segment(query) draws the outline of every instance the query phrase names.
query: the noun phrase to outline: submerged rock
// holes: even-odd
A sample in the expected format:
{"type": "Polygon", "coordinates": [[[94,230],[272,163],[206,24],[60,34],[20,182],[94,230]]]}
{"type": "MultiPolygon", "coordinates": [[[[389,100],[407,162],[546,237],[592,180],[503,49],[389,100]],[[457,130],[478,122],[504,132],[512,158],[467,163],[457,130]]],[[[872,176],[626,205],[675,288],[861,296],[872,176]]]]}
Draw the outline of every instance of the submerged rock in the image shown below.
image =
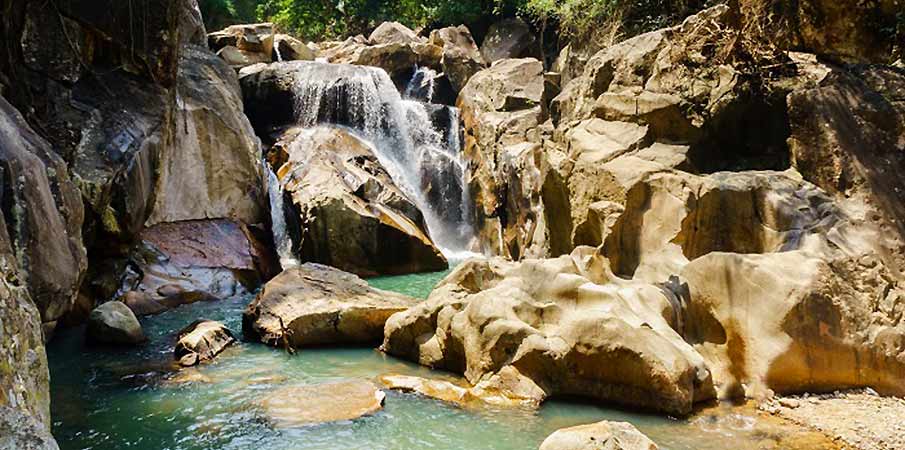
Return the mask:
{"type": "Polygon", "coordinates": [[[174,357],[181,366],[192,366],[212,360],[229,346],[236,341],[231,332],[223,323],[206,320],[199,320],[189,325],[178,334],[178,339],[174,351],[174,357]]]}
{"type": "Polygon", "coordinates": [[[372,288],[363,280],[355,276],[327,266],[308,263],[298,267],[288,269],[267,283],[255,299],[248,306],[243,316],[243,330],[246,338],[259,340],[269,345],[296,348],[315,345],[325,345],[346,343],[369,344],[380,342],[383,336],[383,327],[388,317],[415,304],[415,299],[405,296],[372,288]]]}
{"type": "Polygon", "coordinates": [[[395,184],[376,156],[372,147],[365,141],[344,129],[319,127],[305,130],[294,129],[285,134],[272,157],[283,162],[276,172],[285,194],[289,234],[297,239],[295,245],[301,260],[328,264],[343,270],[366,276],[444,270],[448,262],[428,235],[421,211],[395,184]]]}
{"type": "Polygon", "coordinates": [[[123,303],[113,301],[99,306],[92,311],[88,319],[87,336],[90,341],[101,344],[126,345],[134,345],[144,343],[147,339],[138,320],[132,311],[123,303]]]}
{"type": "Polygon", "coordinates": [[[385,394],[370,382],[361,380],[351,380],[330,383],[284,387],[269,394],[258,403],[265,415],[276,428],[294,428],[322,423],[352,420],[378,412],[383,406],[385,394]]]}
{"type": "Polygon", "coordinates": [[[545,439],[538,450],[596,450],[600,449],[613,450],[658,450],[658,446],[628,422],[622,422],[601,421],[597,423],[566,428],[558,430],[545,439]]]}
{"type": "Polygon", "coordinates": [[[638,282],[622,281],[602,271],[602,260],[585,248],[562,258],[511,263],[497,259],[469,261],[461,265],[440,284],[426,301],[393,316],[387,321],[383,351],[432,367],[463,373],[469,382],[489,389],[494,387],[513,392],[541,393],[539,400],[554,395],[575,395],[676,414],[689,414],[695,402],[712,398],[714,393],[711,377],[703,358],[672,329],[673,317],[669,299],[659,287],[638,282]]]}

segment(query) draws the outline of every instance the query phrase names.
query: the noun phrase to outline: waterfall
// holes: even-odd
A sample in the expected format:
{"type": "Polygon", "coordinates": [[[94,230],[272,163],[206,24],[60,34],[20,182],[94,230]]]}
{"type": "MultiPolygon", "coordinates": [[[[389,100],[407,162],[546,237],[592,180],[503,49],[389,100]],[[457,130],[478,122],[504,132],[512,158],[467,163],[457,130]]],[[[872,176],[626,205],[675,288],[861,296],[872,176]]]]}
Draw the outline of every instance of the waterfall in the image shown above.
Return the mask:
{"type": "Polygon", "coordinates": [[[292,249],[292,242],[287,230],[285,213],[284,208],[284,191],[276,175],[267,162],[263,161],[264,169],[268,175],[267,184],[271,215],[272,234],[277,253],[279,257],[281,268],[285,270],[289,268],[298,266],[301,264],[294,255],[292,249]]]}
{"type": "MultiPolygon", "coordinates": [[[[297,72],[293,87],[296,123],[304,128],[323,124],[334,124],[348,127],[372,144],[378,159],[399,187],[421,209],[433,240],[448,257],[454,258],[466,251],[473,237],[469,209],[470,202],[464,177],[464,164],[461,158],[458,111],[454,108],[404,99],[384,70],[371,67],[308,62],[295,65],[297,72]]],[[[423,80],[432,80],[429,70],[419,69],[423,80]]]]}
{"type": "Polygon", "coordinates": [[[438,75],[433,69],[426,67],[416,67],[412,76],[406,87],[404,97],[407,99],[419,100],[429,102],[433,101],[436,79],[438,75]]]}

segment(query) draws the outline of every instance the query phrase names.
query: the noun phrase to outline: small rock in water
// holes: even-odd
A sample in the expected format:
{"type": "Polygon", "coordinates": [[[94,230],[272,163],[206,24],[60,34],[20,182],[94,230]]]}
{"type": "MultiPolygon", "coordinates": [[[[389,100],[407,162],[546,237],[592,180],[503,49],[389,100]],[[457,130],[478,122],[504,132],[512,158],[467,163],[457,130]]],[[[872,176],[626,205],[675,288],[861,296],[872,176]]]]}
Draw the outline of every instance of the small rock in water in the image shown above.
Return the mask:
{"type": "Polygon", "coordinates": [[[337,382],[311,385],[291,386],[275,391],[260,401],[259,405],[274,425],[279,428],[292,428],[321,423],[349,420],[372,414],[382,409],[385,397],[385,393],[377,388],[373,383],[362,380],[349,380],[337,382]]]}
{"type": "Polygon", "coordinates": [[[88,319],[87,334],[90,341],[103,344],[134,345],[144,343],[147,339],[137,318],[130,308],[123,303],[114,301],[99,306],[92,311],[88,319]]]}
{"type": "Polygon", "coordinates": [[[174,352],[175,359],[183,366],[191,366],[214,359],[219,354],[227,347],[235,342],[232,332],[220,322],[200,320],[193,323],[181,331],[174,352]]]}

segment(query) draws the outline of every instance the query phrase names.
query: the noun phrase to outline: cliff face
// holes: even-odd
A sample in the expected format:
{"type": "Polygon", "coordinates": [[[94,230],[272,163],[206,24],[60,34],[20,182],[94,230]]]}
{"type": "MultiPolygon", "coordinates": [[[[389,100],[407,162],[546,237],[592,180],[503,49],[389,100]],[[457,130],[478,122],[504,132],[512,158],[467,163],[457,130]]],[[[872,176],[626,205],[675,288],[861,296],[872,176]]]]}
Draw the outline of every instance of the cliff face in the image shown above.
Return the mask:
{"type": "Polygon", "coordinates": [[[0,95],[0,270],[0,407],[5,407],[3,424],[20,422],[9,414],[32,416],[41,426],[49,429],[49,393],[44,341],[61,321],[77,320],[95,305],[112,299],[111,295],[119,289],[121,274],[110,267],[123,267],[146,226],[172,221],[227,219],[249,225],[263,223],[266,211],[258,141],[242,111],[237,75],[206,49],[206,35],[195,0],[29,2],[24,0],[0,0],[0,95]],[[113,281],[111,290],[99,289],[99,276],[107,274],[113,281]]]}

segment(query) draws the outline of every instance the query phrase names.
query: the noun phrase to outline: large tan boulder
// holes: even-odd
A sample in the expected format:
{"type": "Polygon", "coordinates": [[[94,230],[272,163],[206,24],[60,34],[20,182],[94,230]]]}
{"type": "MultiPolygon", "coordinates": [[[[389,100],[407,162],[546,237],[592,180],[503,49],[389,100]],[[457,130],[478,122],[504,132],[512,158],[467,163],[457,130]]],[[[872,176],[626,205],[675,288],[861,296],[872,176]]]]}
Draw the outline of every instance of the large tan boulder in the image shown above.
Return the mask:
{"type": "Polygon", "coordinates": [[[7,226],[5,241],[15,258],[4,272],[15,273],[21,285],[26,286],[41,315],[40,320],[48,324],[51,328],[74,304],[87,264],[86,252],[83,246],[81,230],[84,215],[82,201],[76,186],[71,180],[66,163],[52,150],[49,143],[38,135],[6,100],[0,99],[0,181],[4,194],[1,214],[7,226]]]}
{"type": "Polygon", "coordinates": [[[544,223],[543,199],[541,192],[546,179],[547,163],[537,130],[542,121],[541,101],[544,93],[543,65],[537,59],[526,58],[497,61],[493,66],[474,75],[460,93],[457,105],[461,111],[465,137],[463,153],[469,164],[466,180],[475,203],[475,224],[485,252],[517,258],[524,256],[543,256],[549,234],[544,223]]]}
{"type": "Polygon", "coordinates": [[[442,49],[441,69],[449,79],[454,91],[458,92],[462,90],[470,78],[476,73],[484,68],[486,64],[469,30],[463,25],[456,27],[449,27],[432,31],[428,42],[442,49]]]}
{"type": "Polygon", "coordinates": [[[595,450],[599,449],[616,450],[658,450],[658,446],[628,422],[617,422],[604,421],[596,423],[571,427],[558,430],[546,438],[538,450],[595,450]]]}
{"type": "Polygon", "coordinates": [[[264,186],[259,141],[243,111],[241,92],[235,72],[208,51],[193,46],[182,50],[176,116],[175,142],[159,154],[157,164],[154,203],[146,225],[152,225],[163,222],[226,218],[250,224],[263,223],[266,214],[267,196],[264,186]]]}
{"type": "Polygon", "coordinates": [[[276,34],[274,37],[274,59],[278,61],[304,60],[309,61],[316,59],[317,54],[303,42],[291,36],[284,34],[276,34]]]}
{"type": "Polygon", "coordinates": [[[413,31],[404,25],[398,22],[385,22],[375,28],[367,40],[373,45],[384,44],[410,44],[423,42],[425,39],[420,37],[413,31]]]}
{"type": "Polygon", "coordinates": [[[677,306],[674,327],[705,358],[721,397],[745,396],[759,398],[778,392],[821,391],[868,386],[885,393],[900,394],[905,365],[900,314],[905,283],[884,261],[890,259],[883,249],[896,239],[862,216],[863,205],[834,199],[792,171],[724,173],[702,176],[673,171],[646,175],[628,191],[623,212],[610,224],[602,250],[612,271],[620,276],[669,286],[677,306]]]}
{"type": "Polygon", "coordinates": [[[406,296],[372,288],[363,280],[355,276],[330,267],[309,263],[285,271],[266,284],[260,293],[248,306],[243,317],[243,330],[246,337],[259,340],[269,345],[299,348],[307,346],[339,344],[343,343],[366,344],[380,342],[383,336],[383,327],[388,317],[415,304],[415,300],[406,296]]]}
{"type": "Polygon", "coordinates": [[[591,248],[579,248],[571,255],[549,260],[525,260],[520,263],[477,259],[462,264],[439,285],[427,300],[404,312],[394,315],[387,321],[382,350],[430,367],[462,373],[470,383],[484,389],[495,389],[540,401],[552,395],[571,395],[681,415],[690,413],[695,402],[710,398],[714,395],[709,372],[702,357],[673,330],[674,316],[670,300],[660,288],[649,284],[620,280],[608,273],[591,248]]]}
{"type": "Polygon", "coordinates": [[[443,270],[447,267],[447,261],[428,235],[421,212],[409,198],[398,189],[367,143],[350,132],[340,128],[319,127],[312,129],[294,129],[284,134],[271,157],[277,162],[276,173],[286,195],[286,209],[291,216],[290,234],[298,238],[295,246],[301,260],[322,263],[364,276],[443,270]]]}

